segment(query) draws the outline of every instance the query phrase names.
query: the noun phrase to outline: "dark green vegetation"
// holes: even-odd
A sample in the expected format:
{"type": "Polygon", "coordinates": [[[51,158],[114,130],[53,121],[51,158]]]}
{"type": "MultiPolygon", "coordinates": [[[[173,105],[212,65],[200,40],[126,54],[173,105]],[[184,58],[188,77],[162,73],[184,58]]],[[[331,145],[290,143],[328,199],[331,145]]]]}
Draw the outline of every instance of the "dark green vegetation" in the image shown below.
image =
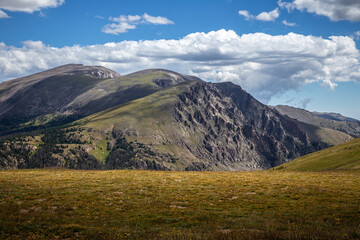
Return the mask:
{"type": "Polygon", "coordinates": [[[312,172],[297,173],[293,172],[265,171],[245,172],[183,172],[119,170],[107,171],[43,170],[0,171],[0,238],[6,239],[174,239],[360,239],[360,171],[312,172]]]}
{"type": "Polygon", "coordinates": [[[292,161],[279,166],[273,169],[276,170],[302,171],[337,170],[356,169],[360,169],[360,138],[354,140],[329,148],[298,158],[292,161]]]}
{"type": "Polygon", "coordinates": [[[0,135],[3,135],[0,142],[0,169],[59,167],[78,169],[139,169],[162,170],[245,170],[268,169],[315,151],[350,140],[351,136],[343,132],[295,120],[259,102],[237,85],[230,83],[207,83],[197,78],[161,69],[150,69],[122,76],[106,68],[70,64],[27,77],[13,80],[0,84],[0,135]]]}

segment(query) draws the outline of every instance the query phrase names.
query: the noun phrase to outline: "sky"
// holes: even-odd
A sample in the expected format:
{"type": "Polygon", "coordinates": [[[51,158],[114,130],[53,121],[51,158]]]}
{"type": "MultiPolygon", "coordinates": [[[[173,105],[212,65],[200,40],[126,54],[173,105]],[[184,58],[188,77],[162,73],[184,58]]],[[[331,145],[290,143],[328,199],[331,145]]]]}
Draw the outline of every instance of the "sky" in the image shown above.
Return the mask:
{"type": "Polygon", "coordinates": [[[337,112],[349,117],[360,119],[360,0],[354,0],[193,0],[19,0],[0,0],[0,82],[24,76],[65,64],[74,63],[89,65],[100,65],[114,70],[121,74],[125,74],[149,68],[163,68],[198,77],[209,82],[223,82],[230,81],[240,86],[265,104],[274,105],[282,104],[303,108],[310,111],[329,112],[337,112]]]}

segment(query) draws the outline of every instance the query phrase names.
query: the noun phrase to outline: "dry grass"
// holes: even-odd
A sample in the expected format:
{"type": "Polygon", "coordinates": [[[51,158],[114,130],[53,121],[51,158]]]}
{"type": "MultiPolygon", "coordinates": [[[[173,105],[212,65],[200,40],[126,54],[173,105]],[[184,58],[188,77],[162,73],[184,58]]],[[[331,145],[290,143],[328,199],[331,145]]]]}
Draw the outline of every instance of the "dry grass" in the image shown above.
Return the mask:
{"type": "Polygon", "coordinates": [[[83,171],[52,169],[48,170],[30,170],[0,171],[0,239],[61,239],[65,238],[76,239],[356,239],[360,238],[360,171],[312,172],[289,172],[269,171],[247,172],[170,172],[125,170],[103,171],[83,171]]]}

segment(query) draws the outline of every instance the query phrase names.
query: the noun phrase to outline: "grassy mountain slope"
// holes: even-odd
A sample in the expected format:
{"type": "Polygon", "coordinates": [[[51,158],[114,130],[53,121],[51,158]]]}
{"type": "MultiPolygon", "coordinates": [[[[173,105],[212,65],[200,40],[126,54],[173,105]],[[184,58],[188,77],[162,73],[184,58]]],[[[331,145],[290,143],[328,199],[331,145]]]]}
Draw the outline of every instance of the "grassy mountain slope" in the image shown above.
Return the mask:
{"type": "Polygon", "coordinates": [[[119,74],[109,69],[99,66],[85,66],[81,64],[68,64],[48,70],[24,77],[3,82],[0,85],[0,102],[4,102],[14,96],[14,94],[19,94],[19,92],[23,92],[35,84],[49,78],[56,76],[63,76],[82,75],[86,75],[93,78],[99,79],[116,78],[120,76],[119,74]]]}
{"type": "Polygon", "coordinates": [[[113,71],[103,67],[93,66],[95,67],[84,66],[80,64],[70,64],[52,69],[29,76],[4,82],[0,84],[0,134],[5,135],[20,129],[29,130],[33,127],[47,123],[63,115],[61,112],[62,108],[71,102],[79,95],[95,86],[98,83],[108,78],[115,78],[121,76],[113,71]]]}
{"type": "Polygon", "coordinates": [[[65,110],[73,109],[69,111],[76,111],[81,112],[83,116],[86,116],[133,100],[144,97],[157,91],[169,87],[185,82],[195,80],[201,81],[194,77],[183,75],[162,69],[149,69],[118,77],[120,78],[108,79],[103,81],[84,93],[80,95],[65,107],[65,110]]]}
{"type": "Polygon", "coordinates": [[[303,171],[333,170],[360,169],[360,138],[329,148],[303,156],[292,161],[281,165],[273,169],[276,170],[303,171]]]}
{"type": "Polygon", "coordinates": [[[144,97],[157,91],[177,84],[183,82],[195,80],[200,80],[194,77],[183,75],[166,70],[160,69],[151,69],[138,72],[127,75],[121,76],[113,71],[102,67],[85,66],[77,64],[69,64],[30,76],[5,82],[0,84],[0,134],[5,135],[17,131],[27,131],[42,127],[57,126],[69,122],[132,100],[144,97]]]}

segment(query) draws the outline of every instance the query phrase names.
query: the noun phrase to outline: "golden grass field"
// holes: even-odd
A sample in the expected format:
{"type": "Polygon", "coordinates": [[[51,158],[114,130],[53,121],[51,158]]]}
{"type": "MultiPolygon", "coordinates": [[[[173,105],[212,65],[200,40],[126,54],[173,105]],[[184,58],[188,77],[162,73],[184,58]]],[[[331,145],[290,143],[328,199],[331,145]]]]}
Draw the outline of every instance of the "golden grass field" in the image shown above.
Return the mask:
{"type": "Polygon", "coordinates": [[[0,171],[0,239],[185,239],[360,239],[360,170],[320,172],[255,171],[251,172],[175,172],[124,170],[102,171],[88,171],[53,169],[23,170],[0,171]]]}

